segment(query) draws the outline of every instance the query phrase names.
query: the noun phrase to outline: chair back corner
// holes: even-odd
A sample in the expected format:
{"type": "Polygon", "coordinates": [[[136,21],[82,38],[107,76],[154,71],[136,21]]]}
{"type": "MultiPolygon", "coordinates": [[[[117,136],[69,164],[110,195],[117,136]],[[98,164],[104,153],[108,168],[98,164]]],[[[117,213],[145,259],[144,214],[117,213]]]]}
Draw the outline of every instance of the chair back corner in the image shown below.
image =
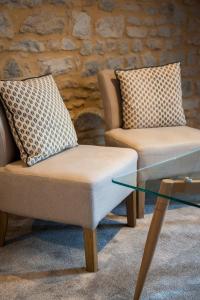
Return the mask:
{"type": "Polygon", "coordinates": [[[122,105],[120,89],[119,83],[115,75],[115,74],[114,70],[110,70],[106,69],[105,70],[101,70],[98,74],[98,80],[99,88],[101,96],[103,103],[104,113],[106,126],[106,130],[109,130],[122,127],[122,105]]]}

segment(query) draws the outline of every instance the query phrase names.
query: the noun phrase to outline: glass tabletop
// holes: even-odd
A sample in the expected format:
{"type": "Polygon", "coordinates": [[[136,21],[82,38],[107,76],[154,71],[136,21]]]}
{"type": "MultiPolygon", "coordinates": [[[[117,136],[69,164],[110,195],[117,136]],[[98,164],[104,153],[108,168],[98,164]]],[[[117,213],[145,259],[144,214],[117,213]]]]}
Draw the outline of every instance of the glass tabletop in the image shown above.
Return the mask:
{"type": "Polygon", "coordinates": [[[124,174],[119,177],[112,179],[113,183],[151,194],[167,199],[182,203],[199,208],[200,208],[200,147],[189,152],[176,156],[170,158],[170,159],[160,162],[154,164],[138,170],[132,173],[124,174]],[[170,195],[161,189],[160,188],[160,184],[163,179],[170,179],[173,184],[175,188],[172,191],[170,195]]]}

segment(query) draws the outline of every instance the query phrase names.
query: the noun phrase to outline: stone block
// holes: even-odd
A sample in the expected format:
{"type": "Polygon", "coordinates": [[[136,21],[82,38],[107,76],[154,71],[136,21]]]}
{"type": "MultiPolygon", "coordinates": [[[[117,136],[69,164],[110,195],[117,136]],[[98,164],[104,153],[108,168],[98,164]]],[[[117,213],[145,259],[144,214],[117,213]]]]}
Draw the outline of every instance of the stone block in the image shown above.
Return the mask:
{"type": "Polygon", "coordinates": [[[156,58],[153,56],[151,52],[147,52],[145,53],[141,56],[142,62],[144,67],[156,66],[157,64],[156,58]]]}
{"type": "Polygon", "coordinates": [[[116,50],[118,46],[118,42],[115,40],[109,39],[107,40],[106,41],[106,51],[108,52],[112,52],[116,50]]]}
{"type": "Polygon", "coordinates": [[[155,19],[155,24],[159,26],[160,25],[170,24],[170,19],[166,17],[168,16],[164,16],[162,15],[158,17],[155,19]]]}
{"type": "Polygon", "coordinates": [[[162,4],[161,2],[160,9],[160,13],[164,15],[171,16],[173,16],[174,15],[175,7],[174,3],[165,1],[162,4]]]}
{"type": "Polygon", "coordinates": [[[72,14],[73,20],[73,28],[72,35],[80,39],[87,39],[90,37],[91,33],[91,18],[87,13],[83,12],[74,11],[72,14]]]}
{"type": "Polygon", "coordinates": [[[188,66],[182,65],[182,76],[185,77],[191,77],[189,78],[198,77],[196,76],[200,77],[200,70],[199,66],[188,66]]]}
{"type": "Polygon", "coordinates": [[[127,18],[127,22],[132,25],[142,25],[143,23],[142,19],[134,16],[130,16],[127,18]]]}
{"type": "Polygon", "coordinates": [[[160,58],[160,64],[165,64],[169,63],[178,62],[176,61],[184,62],[185,58],[185,54],[184,51],[178,51],[174,52],[170,51],[163,51],[162,53],[161,51],[160,58]]]}
{"type": "Polygon", "coordinates": [[[190,80],[183,79],[182,82],[182,89],[183,97],[188,97],[192,95],[193,95],[193,82],[190,80]]]}
{"type": "Polygon", "coordinates": [[[151,28],[150,30],[149,28],[148,34],[149,36],[156,37],[158,34],[158,29],[156,28],[151,28]]]}
{"type": "Polygon", "coordinates": [[[158,12],[158,8],[157,7],[149,6],[144,6],[144,10],[146,14],[147,13],[149,15],[153,15],[153,16],[157,14],[158,12]]]}
{"type": "Polygon", "coordinates": [[[76,44],[71,39],[67,38],[63,38],[61,42],[61,49],[64,50],[70,50],[68,51],[76,50],[78,48],[76,44]]]}
{"type": "Polygon", "coordinates": [[[0,4],[5,4],[12,8],[16,7],[23,8],[27,7],[32,8],[36,6],[38,6],[42,4],[42,0],[17,0],[19,1],[15,0],[0,0],[0,4]]]}
{"type": "Polygon", "coordinates": [[[39,62],[40,68],[42,73],[45,74],[51,73],[55,75],[67,73],[74,69],[74,65],[73,61],[71,57],[67,57],[69,58],[60,58],[44,59],[40,59],[39,62]]]}
{"type": "Polygon", "coordinates": [[[97,40],[97,41],[94,48],[95,53],[99,55],[104,55],[106,50],[105,43],[104,41],[97,40]]]}
{"type": "Polygon", "coordinates": [[[187,21],[187,16],[188,16],[185,10],[183,10],[181,6],[176,4],[173,6],[175,6],[174,15],[173,13],[173,18],[172,22],[176,25],[181,25],[186,23],[187,21]]]}
{"type": "MultiPolygon", "coordinates": [[[[71,8],[73,5],[73,0],[48,0],[49,2],[49,3],[57,5],[56,4],[60,5],[58,4],[63,5],[64,5],[68,8],[71,8]]],[[[78,2],[77,0],[76,2],[78,2]]]]}
{"type": "Polygon", "coordinates": [[[82,44],[82,46],[80,50],[80,54],[84,56],[87,56],[92,54],[93,52],[93,46],[91,41],[89,40],[84,40],[82,44]]]}
{"type": "Polygon", "coordinates": [[[141,10],[141,6],[138,2],[138,4],[133,2],[134,1],[120,1],[122,2],[118,4],[118,8],[121,10],[135,12],[133,13],[140,12],[141,10]]]}
{"type": "Polygon", "coordinates": [[[196,50],[197,49],[193,50],[191,50],[193,49],[189,50],[187,57],[187,61],[189,65],[193,65],[198,64],[199,60],[200,59],[196,50]]]}
{"type": "Polygon", "coordinates": [[[119,50],[119,54],[123,55],[121,54],[127,54],[129,51],[129,45],[128,41],[124,40],[122,41],[120,41],[118,45],[119,50]]]}
{"type": "Polygon", "coordinates": [[[163,49],[163,43],[162,39],[156,38],[150,38],[148,39],[147,39],[146,43],[148,48],[152,49],[153,50],[159,50],[163,49]]]}
{"type": "Polygon", "coordinates": [[[110,58],[108,59],[106,64],[109,69],[113,69],[122,68],[123,66],[124,59],[121,57],[118,57],[114,58],[110,58]]]}
{"type": "Polygon", "coordinates": [[[34,52],[43,52],[45,51],[45,47],[43,43],[39,41],[33,40],[23,40],[18,42],[13,43],[9,49],[9,50],[14,51],[34,52]]]}
{"type": "Polygon", "coordinates": [[[15,59],[11,59],[7,61],[4,67],[3,71],[4,79],[16,79],[20,77],[22,77],[23,73],[18,63],[17,63],[15,59]]]}
{"type": "Polygon", "coordinates": [[[152,17],[148,16],[150,17],[145,17],[143,21],[143,25],[149,26],[153,26],[155,23],[155,19],[156,18],[152,17]]]}
{"type": "Polygon", "coordinates": [[[99,19],[96,23],[96,33],[105,38],[117,38],[121,37],[124,31],[124,17],[122,16],[107,16],[99,19]]]}
{"type": "Polygon", "coordinates": [[[27,17],[27,18],[22,25],[20,29],[20,32],[24,33],[25,32],[30,32],[40,34],[42,35],[54,33],[59,33],[63,32],[65,25],[65,18],[60,16],[55,15],[55,13],[42,13],[44,12],[37,14],[27,17]]]}
{"type": "Polygon", "coordinates": [[[90,62],[86,62],[84,66],[84,71],[82,72],[82,76],[87,77],[96,75],[100,69],[101,66],[100,65],[97,61],[88,61],[90,62]]]}
{"type": "Polygon", "coordinates": [[[200,81],[197,81],[195,85],[196,87],[197,95],[200,95],[200,81]]]}
{"type": "Polygon", "coordinates": [[[99,8],[105,11],[111,12],[115,8],[116,2],[115,0],[99,0],[98,3],[99,8]]]}
{"type": "Polygon", "coordinates": [[[132,43],[132,51],[135,52],[139,52],[143,50],[143,44],[141,40],[139,39],[134,39],[132,43]]]}
{"type": "Polygon", "coordinates": [[[61,48],[61,40],[53,39],[52,40],[48,40],[46,44],[46,48],[49,50],[54,50],[52,51],[56,50],[60,50],[61,48]]]}
{"type": "Polygon", "coordinates": [[[198,46],[200,45],[200,34],[196,34],[192,36],[188,39],[188,43],[193,45],[198,46]]]}
{"type": "Polygon", "coordinates": [[[168,50],[177,49],[181,43],[182,41],[181,37],[175,37],[172,39],[167,39],[165,40],[165,44],[164,49],[168,50]]]}
{"type": "Polygon", "coordinates": [[[13,26],[9,17],[6,13],[0,12],[0,37],[11,38],[13,38],[14,34],[14,30],[13,26]]]}
{"type": "Polygon", "coordinates": [[[142,38],[146,37],[148,32],[146,28],[141,27],[137,27],[127,26],[127,34],[129,37],[142,38]]]}
{"type": "Polygon", "coordinates": [[[142,65],[139,55],[128,55],[130,56],[126,56],[125,59],[125,67],[128,68],[138,68],[142,67],[142,65]]]}
{"type": "Polygon", "coordinates": [[[171,28],[170,28],[166,26],[162,26],[158,27],[158,36],[163,37],[171,37],[172,33],[172,32],[171,28]]]}

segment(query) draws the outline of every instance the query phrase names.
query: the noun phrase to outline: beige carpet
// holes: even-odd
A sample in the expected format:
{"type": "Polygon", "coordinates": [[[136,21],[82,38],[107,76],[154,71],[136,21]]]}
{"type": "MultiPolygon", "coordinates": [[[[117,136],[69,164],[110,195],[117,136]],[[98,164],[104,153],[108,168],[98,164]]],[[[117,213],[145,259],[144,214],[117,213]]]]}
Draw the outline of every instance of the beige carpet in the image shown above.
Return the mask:
{"type": "MultiPolygon", "coordinates": [[[[91,274],[84,271],[84,260],[82,232],[78,227],[13,217],[10,218],[6,247],[0,249],[0,300],[42,300],[81,299],[98,300],[102,299],[113,300],[132,299],[134,287],[149,223],[152,215],[148,213],[143,220],[139,220],[136,228],[132,229],[125,226],[126,218],[122,216],[103,220],[98,230],[99,264],[100,270],[95,274],[91,274]]],[[[176,207],[168,211],[159,243],[145,286],[142,296],[143,300],[152,299],[167,300],[200,299],[200,210],[189,207],[176,207]]],[[[116,211],[121,214],[125,213],[124,206],[120,206],[116,211]]],[[[147,206],[147,210],[151,211],[151,206],[147,206]]]]}

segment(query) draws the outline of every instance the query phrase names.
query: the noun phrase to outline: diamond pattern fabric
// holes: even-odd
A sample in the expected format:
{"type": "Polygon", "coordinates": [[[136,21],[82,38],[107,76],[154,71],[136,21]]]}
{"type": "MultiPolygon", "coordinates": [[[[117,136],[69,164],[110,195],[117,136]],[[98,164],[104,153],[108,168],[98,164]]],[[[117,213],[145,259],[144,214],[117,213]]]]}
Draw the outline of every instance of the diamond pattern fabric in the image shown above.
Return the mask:
{"type": "Polygon", "coordinates": [[[168,127],[185,125],[186,123],[184,112],[182,105],[181,74],[180,76],[180,63],[174,63],[163,66],[146,68],[131,70],[116,70],[115,72],[116,76],[120,83],[120,87],[123,104],[123,123],[125,129],[134,128],[168,127]]]}
{"type": "Polygon", "coordinates": [[[32,166],[32,165],[66,149],[77,145],[77,138],[75,130],[68,111],[65,106],[56,85],[55,81],[51,75],[28,79],[20,81],[0,81],[0,98],[4,106],[14,139],[20,151],[21,158],[28,166],[32,166]]]}

